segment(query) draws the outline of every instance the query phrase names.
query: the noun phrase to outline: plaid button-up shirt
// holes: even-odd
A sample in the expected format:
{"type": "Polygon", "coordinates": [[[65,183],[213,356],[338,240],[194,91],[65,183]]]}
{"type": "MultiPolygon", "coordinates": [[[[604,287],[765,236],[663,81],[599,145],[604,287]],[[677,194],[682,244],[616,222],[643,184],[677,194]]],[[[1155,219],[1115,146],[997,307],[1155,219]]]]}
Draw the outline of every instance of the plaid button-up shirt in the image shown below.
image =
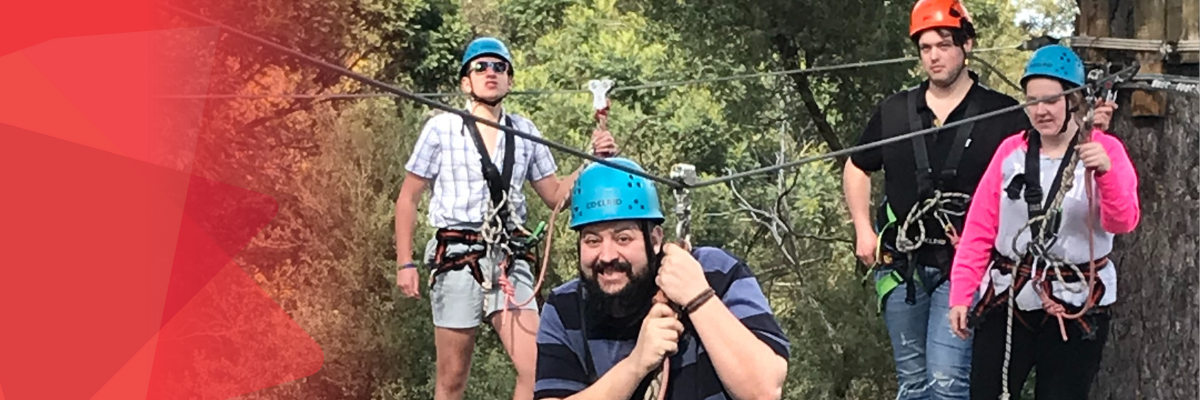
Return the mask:
{"type": "MultiPolygon", "coordinates": [[[[482,173],[480,154],[461,117],[455,114],[445,113],[433,117],[425,124],[412,154],[405,167],[409,172],[432,181],[432,195],[429,205],[428,221],[436,228],[459,229],[477,229],[482,225],[484,213],[490,198],[487,183],[482,173]]],[[[525,224],[527,212],[525,195],[522,189],[526,180],[532,182],[554,175],[557,170],[556,162],[546,146],[518,137],[514,137],[516,147],[508,200],[513,203],[512,223],[525,224]]],[[[500,125],[506,125],[510,118],[512,128],[541,137],[541,133],[531,121],[518,115],[503,114],[500,125]]],[[[491,158],[498,169],[503,169],[506,136],[501,130],[497,148],[491,158]]]]}

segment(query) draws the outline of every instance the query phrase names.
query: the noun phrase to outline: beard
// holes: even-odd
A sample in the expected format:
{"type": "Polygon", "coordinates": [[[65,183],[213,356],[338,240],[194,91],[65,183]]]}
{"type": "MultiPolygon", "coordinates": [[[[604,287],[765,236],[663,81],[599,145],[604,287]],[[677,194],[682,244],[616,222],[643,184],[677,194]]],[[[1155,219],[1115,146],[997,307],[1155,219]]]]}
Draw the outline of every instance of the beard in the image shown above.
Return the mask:
{"type": "Polygon", "coordinates": [[[629,281],[620,291],[610,294],[603,290],[596,279],[588,279],[581,270],[580,276],[586,296],[585,311],[588,315],[587,321],[595,321],[596,325],[605,326],[620,336],[631,333],[635,337],[645,316],[653,304],[652,300],[658,289],[655,279],[656,268],[649,268],[641,274],[634,274],[632,266],[624,262],[616,262],[604,263],[598,262],[592,265],[591,270],[597,272],[612,268],[627,275],[629,281]]]}

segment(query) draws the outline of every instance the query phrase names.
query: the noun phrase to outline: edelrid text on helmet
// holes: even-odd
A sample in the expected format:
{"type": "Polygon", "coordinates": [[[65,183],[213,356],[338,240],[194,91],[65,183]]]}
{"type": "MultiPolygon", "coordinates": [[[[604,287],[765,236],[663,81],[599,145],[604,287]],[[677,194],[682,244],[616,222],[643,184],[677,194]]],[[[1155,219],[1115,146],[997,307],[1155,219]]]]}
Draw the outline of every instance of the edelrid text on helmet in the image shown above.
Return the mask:
{"type": "Polygon", "coordinates": [[[506,45],[498,39],[491,37],[481,37],[472,41],[467,47],[463,55],[460,66],[460,76],[466,76],[470,62],[475,59],[484,56],[494,56],[500,58],[509,64],[508,74],[512,76],[514,68],[511,54],[506,45]]]}
{"type": "MultiPolygon", "coordinates": [[[[661,224],[664,220],[657,191],[653,183],[647,179],[598,163],[593,163],[584,169],[576,180],[572,192],[570,208],[571,216],[570,228],[577,231],[583,226],[594,223],[621,220],[646,220],[661,224]]],[[[609,158],[607,161],[639,171],[644,171],[637,163],[625,158],[609,158]]]]}
{"type": "Polygon", "coordinates": [[[1048,77],[1062,81],[1065,86],[1075,87],[1084,85],[1085,81],[1084,67],[1080,58],[1070,49],[1061,45],[1054,44],[1043,47],[1035,51],[1027,64],[1023,75],[1020,81],[1021,86],[1025,87],[1028,80],[1037,77],[1048,77]]]}

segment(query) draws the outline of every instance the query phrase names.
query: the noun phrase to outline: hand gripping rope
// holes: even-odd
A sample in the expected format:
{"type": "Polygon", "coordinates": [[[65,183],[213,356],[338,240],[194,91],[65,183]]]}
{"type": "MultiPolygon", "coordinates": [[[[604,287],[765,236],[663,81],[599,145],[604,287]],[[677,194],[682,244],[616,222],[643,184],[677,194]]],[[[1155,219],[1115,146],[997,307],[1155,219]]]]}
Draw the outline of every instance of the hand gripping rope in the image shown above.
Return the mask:
{"type": "MultiPolygon", "coordinates": [[[[677,218],[676,231],[677,243],[686,250],[691,251],[690,223],[691,209],[690,191],[685,188],[674,188],[674,194],[676,199],[675,214],[677,218]]],[[[645,394],[644,400],[665,400],[668,386],[668,379],[670,368],[670,355],[664,358],[661,366],[652,380],[645,394]]],[[[689,164],[674,164],[671,169],[670,178],[689,186],[695,184],[697,180],[696,170],[694,166],[689,164]]],[[[678,313],[678,307],[672,304],[660,289],[652,300],[656,303],[662,303],[670,305],[676,310],[676,318],[681,317],[678,313]]]]}

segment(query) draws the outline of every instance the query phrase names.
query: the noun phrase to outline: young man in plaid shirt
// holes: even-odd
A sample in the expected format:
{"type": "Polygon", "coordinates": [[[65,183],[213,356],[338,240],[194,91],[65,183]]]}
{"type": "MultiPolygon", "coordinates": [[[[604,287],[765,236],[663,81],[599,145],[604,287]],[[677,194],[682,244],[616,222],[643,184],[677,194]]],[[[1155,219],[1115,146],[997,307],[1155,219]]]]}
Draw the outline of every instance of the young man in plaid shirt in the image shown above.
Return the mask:
{"type": "MultiPolygon", "coordinates": [[[[492,203],[501,203],[501,217],[488,223],[503,223],[510,233],[526,222],[526,200],[522,188],[527,180],[546,206],[553,207],[567,196],[579,172],[566,177],[556,177],[557,164],[547,147],[482,124],[465,123],[461,116],[447,113],[432,117],[425,125],[406,168],[407,173],[396,203],[397,284],[406,297],[419,298],[418,273],[413,258],[413,236],[417,206],[426,188],[433,185],[428,217],[430,224],[438,228],[438,234],[425,244],[425,262],[433,268],[434,279],[430,289],[437,355],[436,400],[461,399],[465,390],[477,328],[484,319],[489,321],[501,339],[518,373],[513,400],[533,399],[539,307],[534,301],[525,301],[535,295],[532,268],[526,254],[516,254],[506,262],[488,256],[479,234],[492,203]],[[500,265],[506,265],[507,282],[501,279],[500,265]],[[511,290],[511,300],[504,289],[511,290]]],[[[529,119],[506,112],[500,104],[512,85],[513,69],[511,54],[500,40],[485,37],[474,40],[465,51],[460,71],[461,89],[472,98],[468,108],[474,116],[541,137],[541,133],[529,119]]],[[[615,155],[618,149],[609,131],[594,131],[592,145],[596,155],[615,155]]]]}

